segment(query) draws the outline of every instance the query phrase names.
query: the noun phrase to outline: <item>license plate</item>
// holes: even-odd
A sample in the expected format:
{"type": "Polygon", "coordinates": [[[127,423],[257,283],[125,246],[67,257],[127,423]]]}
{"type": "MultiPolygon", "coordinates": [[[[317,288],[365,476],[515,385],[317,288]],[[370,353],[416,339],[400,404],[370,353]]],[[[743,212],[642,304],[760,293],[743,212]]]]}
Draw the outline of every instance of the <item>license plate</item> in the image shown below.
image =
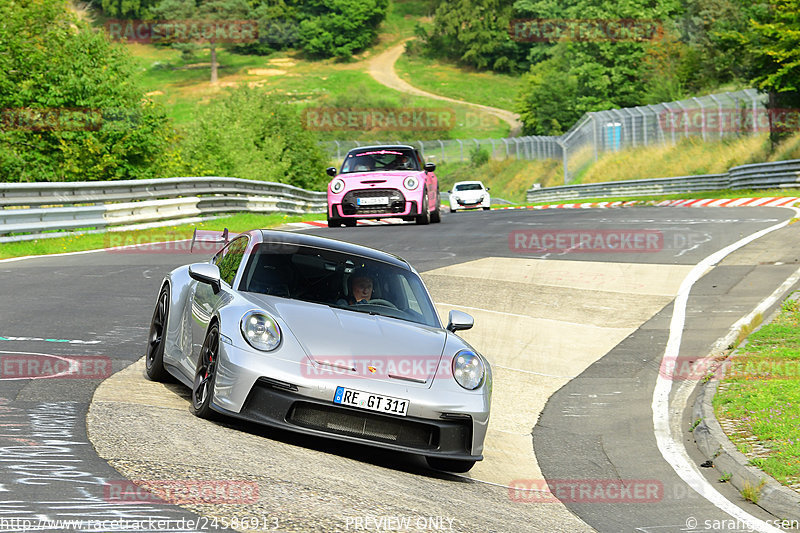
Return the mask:
{"type": "Polygon", "coordinates": [[[336,390],[334,398],[334,403],[342,405],[350,406],[383,413],[406,416],[410,402],[408,400],[380,395],[346,388],[339,386],[336,390]]]}
{"type": "Polygon", "coordinates": [[[374,205],[386,205],[390,202],[388,197],[368,197],[366,198],[357,198],[357,205],[361,206],[374,205]]]}

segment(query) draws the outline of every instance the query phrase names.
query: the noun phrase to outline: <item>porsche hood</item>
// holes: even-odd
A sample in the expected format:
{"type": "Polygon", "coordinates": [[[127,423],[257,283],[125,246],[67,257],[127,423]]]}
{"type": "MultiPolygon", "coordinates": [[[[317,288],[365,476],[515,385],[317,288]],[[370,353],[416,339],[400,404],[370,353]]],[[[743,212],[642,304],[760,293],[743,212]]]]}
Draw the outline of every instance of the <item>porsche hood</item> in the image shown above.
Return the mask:
{"type": "Polygon", "coordinates": [[[399,381],[429,387],[437,375],[450,372],[449,363],[441,362],[447,335],[445,331],[424,325],[393,318],[293,300],[270,298],[265,310],[274,310],[286,329],[283,333],[293,335],[313,363],[312,372],[318,372],[320,377],[327,375],[335,376],[399,381]]]}

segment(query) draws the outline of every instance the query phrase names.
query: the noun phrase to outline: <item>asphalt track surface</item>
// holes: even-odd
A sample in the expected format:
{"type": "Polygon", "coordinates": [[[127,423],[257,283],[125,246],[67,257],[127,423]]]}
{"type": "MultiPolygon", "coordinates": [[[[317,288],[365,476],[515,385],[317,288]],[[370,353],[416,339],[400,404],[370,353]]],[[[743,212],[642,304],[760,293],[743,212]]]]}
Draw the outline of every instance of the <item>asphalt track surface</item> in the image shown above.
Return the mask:
{"type": "MultiPolygon", "coordinates": [[[[198,516],[231,516],[229,511],[194,505],[130,504],[108,501],[109,483],[130,479],[199,479],[213,470],[217,479],[252,479],[260,483],[259,530],[327,531],[378,530],[381,518],[431,519],[408,530],[499,531],[749,531],[686,486],[654,446],[651,400],[672,308],[666,295],[666,303],[638,327],[550,397],[538,421],[528,426],[527,447],[518,450],[521,459],[530,454],[553,489],[570,480],[656,481],[661,490],[649,500],[622,504],[562,497],[563,505],[508,490],[510,476],[484,483],[492,473],[477,466],[472,479],[431,472],[416,458],[345,446],[239,424],[210,423],[190,417],[185,391],[144,382],[133,366],[127,370],[132,386],[143,392],[139,405],[99,401],[104,424],[90,426],[100,433],[87,436],[86,416],[96,388],[107,374],[98,371],[95,379],[14,379],[5,366],[0,385],[0,531],[22,530],[9,519],[28,519],[33,529],[41,519],[123,520],[138,531],[205,531],[218,529],[198,516]],[[246,453],[264,453],[258,463],[240,460],[246,453]],[[149,396],[163,398],[169,405],[147,406],[149,396]]],[[[774,208],[635,209],[471,212],[445,216],[442,224],[423,227],[408,225],[311,230],[316,233],[388,250],[410,260],[431,286],[438,273],[493,258],[499,261],[571,262],[573,275],[598,264],[660,266],[679,272],[743,237],[792,217],[793,211],[774,208]],[[663,238],[656,250],[625,252],[513,251],[508,235],[517,230],[565,230],[657,230],[663,238]]],[[[40,362],[60,356],[109,362],[115,373],[141,358],[159,281],[172,267],[203,259],[181,253],[123,253],[116,251],[0,262],[0,354],[40,362]]],[[[690,295],[682,354],[702,356],[710,346],[798,267],[798,225],[793,225],[748,244],[701,278],[690,295]]],[[[488,310],[468,296],[494,280],[465,277],[458,307],[475,307],[477,319],[488,310]]],[[[714,486],[756,518],[773,518],[722,485],[714,486]]],[[[511,339],[521,331],[481,332],[477,320],[471,343],[494,335],[511,339]]],[[[436,301],[460,297],[451,286],[430,287],[436,301]]],[[[534,307],[538,312],[567,313],[562,307],[534,307]]],[[[625,293],[617,288],[612,294],[625,302],[625,293]]],[[[694,454],[688,430],[683,437],[694,454]]],[[[108,522],[94,530],[112,531],[108,522]]]]}

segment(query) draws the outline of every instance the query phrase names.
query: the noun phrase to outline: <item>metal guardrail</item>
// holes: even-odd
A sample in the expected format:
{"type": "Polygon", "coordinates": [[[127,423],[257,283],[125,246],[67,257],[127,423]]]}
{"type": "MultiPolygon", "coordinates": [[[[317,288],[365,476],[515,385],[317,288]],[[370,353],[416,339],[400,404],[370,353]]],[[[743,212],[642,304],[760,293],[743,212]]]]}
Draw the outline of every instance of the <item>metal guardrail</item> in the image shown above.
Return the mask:
{"type": "Polygon", "coordinates": [[[800,159],[779,162],[745,165],[731,168],[728,173],[730,182],[728,187],[735,190],[748,189],[787,188],[800,187],[800,159]]]}
{"type": "Polygon", "coordinates": [[[325,213],[327,206],[326,193],[307,190],[279,183],[220,177],[183,177],[177,178],[104,182],[15,183],[0,183],[0,242],[19,241],[62,236],[66,234],[102,231],[106,229],[124,229],[137,224],[190,221],[206,216],[239,212],[304,214],[309,213],[325,213]]]}
{"type": "Polygon", "coordinates": [[[787,188],[800,187],[800,160],[745,165],[731,168],[726,174],[717,174],[621,181],[592,184],[571,185],[529,189],[526,194],[527,203],[549,202],[578,199],[645,196],[664,194],[679,194],[729,189],[733,190],[787,188]]]}

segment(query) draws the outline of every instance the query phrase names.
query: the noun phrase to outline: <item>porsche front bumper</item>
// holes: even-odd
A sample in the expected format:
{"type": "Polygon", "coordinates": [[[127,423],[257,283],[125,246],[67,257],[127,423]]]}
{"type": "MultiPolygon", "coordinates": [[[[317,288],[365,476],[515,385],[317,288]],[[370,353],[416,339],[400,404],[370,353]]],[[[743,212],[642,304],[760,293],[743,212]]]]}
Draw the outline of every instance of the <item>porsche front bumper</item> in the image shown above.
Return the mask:
{"type": "Polygon", "coordinates": [[[481,460],[489,413],[488,395],[469,391],[444,394],[436,386],[393,382],[389,380],[358,378],[345,374],[316,375],[313,364],[305,358],[300,362],[287,360],[221,343],[212,408],[225,415],[292,431],[428,456],[465,460],[481,460]],[[397,416],[335,404],[333,399],[337,385],[373,393],[408,399],[410,404],[407,416],[397,416]]]}

